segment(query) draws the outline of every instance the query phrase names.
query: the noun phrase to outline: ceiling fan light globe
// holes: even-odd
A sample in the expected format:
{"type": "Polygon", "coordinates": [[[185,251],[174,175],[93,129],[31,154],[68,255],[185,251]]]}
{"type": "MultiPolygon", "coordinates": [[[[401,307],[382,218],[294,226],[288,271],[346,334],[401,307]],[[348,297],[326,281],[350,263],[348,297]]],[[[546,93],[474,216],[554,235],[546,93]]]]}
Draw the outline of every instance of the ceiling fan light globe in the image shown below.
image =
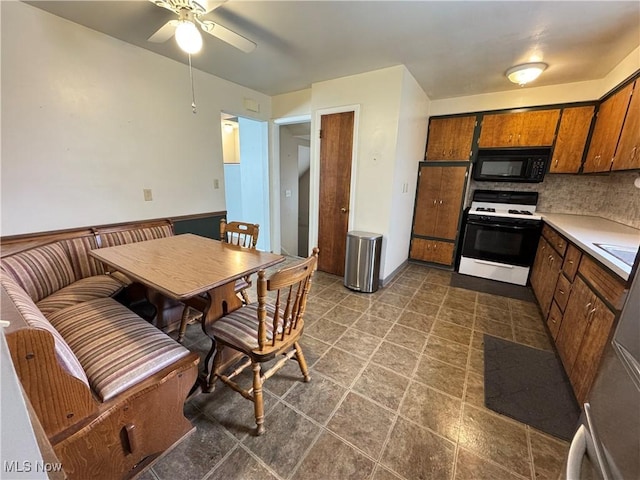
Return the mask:
{"type": "Polygon", "coordinates": [[[176,27],[175,36],[177,43],[181,49],[187,53],[192,54],[198,53],[201,50],[203,42],[202,37],[195,24],[190,21],[183,21],[176,27]]]}

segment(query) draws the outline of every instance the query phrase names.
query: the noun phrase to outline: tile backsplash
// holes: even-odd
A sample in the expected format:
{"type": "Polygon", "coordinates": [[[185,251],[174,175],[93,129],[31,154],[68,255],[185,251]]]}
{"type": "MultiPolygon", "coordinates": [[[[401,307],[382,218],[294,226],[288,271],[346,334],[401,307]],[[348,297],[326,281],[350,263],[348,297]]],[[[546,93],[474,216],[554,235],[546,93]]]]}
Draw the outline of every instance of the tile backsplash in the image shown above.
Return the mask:
{"type": "Polygon", "coordinates": [[[499,182],[481,182],[471,181],[469,192],[466,205],[470,204],[472,193],[475,189],[529,191],[537,191],[539,195],[537,210],[541,212],[577,214],[598,216],[640,229],[640,190],[634,186],[634,180],[640,176],[639,172],[614,172],[609,174],[597,175],[573,175],[549,174],[545,176],[544,182],[538,184],[499,182]]]}

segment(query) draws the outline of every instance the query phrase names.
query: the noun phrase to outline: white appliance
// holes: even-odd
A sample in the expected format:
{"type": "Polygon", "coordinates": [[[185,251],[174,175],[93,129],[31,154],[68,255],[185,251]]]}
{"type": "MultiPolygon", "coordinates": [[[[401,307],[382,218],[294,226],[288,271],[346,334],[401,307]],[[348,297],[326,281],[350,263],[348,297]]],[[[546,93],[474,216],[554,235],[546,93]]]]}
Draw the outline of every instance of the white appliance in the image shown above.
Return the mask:
{"type": "Polygon", "coordinates": [[[465,222],[461,257],[458,272],[463,274],[526,286],[536,251],[542,224],[541,216],[535,213],[538,196],[537,192],[526,192],[475,190],[472,203],[465,222]]]}

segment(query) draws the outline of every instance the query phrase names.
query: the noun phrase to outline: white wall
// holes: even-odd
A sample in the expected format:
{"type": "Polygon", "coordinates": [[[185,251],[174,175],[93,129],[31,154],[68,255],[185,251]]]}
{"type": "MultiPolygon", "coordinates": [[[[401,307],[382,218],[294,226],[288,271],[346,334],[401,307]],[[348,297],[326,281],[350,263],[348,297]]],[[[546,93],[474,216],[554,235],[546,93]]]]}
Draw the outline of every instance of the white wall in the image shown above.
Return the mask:
{"type": "Polygon", "coordinates": [[[1,153],[2,157],[2,235],[7,235],[144,219],[225,210],[220,118],[221,111],[266,120],[271,117],[271,100],[268,96],[196,70],[194,76],[198,114],[192,114],[188,66],[83,27],[20,2],[0,2],[1,13],[2,109],[1,153]],[[243,101],[246,96],[260,102],[260,114],[245,111],[243,101]],[[153,202],[143,202],[142,188],[153,189],[153,202]],[[213,178],[220,178],[221,189],[213,189],[213,178]]]}
{"type": "Polygon", "coordinates": [[[359,110],[356,115],[354,146],[356,161],[351,173],[352,177],[351,204],[349,229],[383,234],[381,278],[394,267],[387,265],[387,246],[395,232],[389,231],[393,192],[393,179],[395,170],[398,123],[404,67],[397,66],[366,73],[312,84],[311,105],[315,115],[312,124],[311,147],[311,211],[310,236],[312,243],[317,242],[318,184],[313,179],[319,170],[319,151],[317,135],[319,124],[318,113],[324,110],[359,105],[359,110]]]}
{"type": "Polygon", "coordinates": [[[311,101],[312,89],[306,89],[304,90],[296,91],[272,97],[272,115],[274,119],[278,119],[288,117],[293,117],[301,115],[308,115],[311,111],[311,101]]]}
{"type": "Polygon", "coordinates": [[[402,94],[399,113],[395,168],[392,187],[391,210],[388,229],[389,235],[385,267],[385,277],[393,272],[407,260],[410,242],[419,163],[424,159],[428,123],[429,99],[410,72],[404,68],[402,83],[402,94]]]}
{"type": "Polygon", "coordinates": [[[640,46],[623,59],[604,79],[549,86],[537,87],[531,86],[513,90],[477,95],[452,98],[432,101],[430,115],[434,116],[450,114],[514,108],[522,107],[597,100],[635,72],[640,68],[640,46]]]}

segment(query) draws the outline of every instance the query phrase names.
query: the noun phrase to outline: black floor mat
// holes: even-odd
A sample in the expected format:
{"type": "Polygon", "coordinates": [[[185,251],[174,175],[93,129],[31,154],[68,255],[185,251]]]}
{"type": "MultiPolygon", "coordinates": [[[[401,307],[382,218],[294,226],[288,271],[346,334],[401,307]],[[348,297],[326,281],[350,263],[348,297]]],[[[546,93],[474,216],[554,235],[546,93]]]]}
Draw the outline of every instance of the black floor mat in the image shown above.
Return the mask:
{"type": "Polygon", "coordinates": [[[570,441],[576,429],[580,411],[573,392],[559,360],[553,352],[540,350],[484,334],[484,369],[485,405],[492,410],[510,417],[556,437],[570,441]]]}
{"type": "Polygon", "coordinates": [[[467,275],[457,273],[453,272],[451,276],[450,286],[460,288],[482,292],[530,302],[535,302],[533,294],[528,287],[467,275]]]}

